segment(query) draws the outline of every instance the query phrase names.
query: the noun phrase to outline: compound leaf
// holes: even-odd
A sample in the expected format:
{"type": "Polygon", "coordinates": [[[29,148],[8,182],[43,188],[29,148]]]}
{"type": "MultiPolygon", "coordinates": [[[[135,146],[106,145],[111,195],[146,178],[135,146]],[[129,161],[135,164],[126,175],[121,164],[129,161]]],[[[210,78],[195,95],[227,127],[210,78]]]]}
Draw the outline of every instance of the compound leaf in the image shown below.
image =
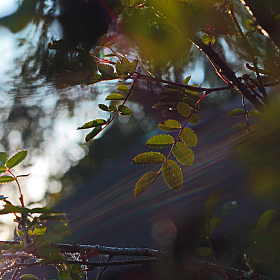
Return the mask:
{"type": "Polygon", "coordinates": [[[193,164],[194,159],[194,155],[191,149],[185,144],[181,142],[177,142],[175,146],[173,148],[172,152],[176,159],[182,164],[188,166],[193,164]]]}
{"type": "Polygon", "coordinates": [[[171,135],[165,134],[159,134],[161,135],[156,135],[150,138],[146,143],[150,148],[164,148],[169,146],[173,144],[174,143],[174,139],[171,135]]]}
{"type": "Polygon", "coordinates": [[[182,188],[183,184],[183,176],[182,171],[178,164],[173,160],[168,160],[167,163],[164,164],[162,170],[162,174],[165,181],[169,188],[170,188],[175,191],[179,191],[182,188]]]}
{"type": "Polygon", "coordinates": [[[143,194],[146,189],[156,180],[159,175],[159,173],[154,171],[151,171],[147,173],[140,178],[137,183],[134,190],[134,196],[137,197],[138,197],[143,194]]]}
{"type": "Polygon", "coordinates": [[[166,159],[166,157],[162,154],[158,152],[147,152],[138,155],[133,158],[132,163],[138,165],[154,163],[161,163],[165,161],[166,159]]]}
{"type": "Polygon", "coordinates": [[[180,137],[180,138],[185,144],[189,146],[194,147],[196,146],[198,141],[196,133],[190,128],[185,127],[182,131],[180,137]]]}
{"type": "Polygon", "coordinates": [[[16,154],[11,158],[7,161],[6,165],[9,169],[17,165],[23,161],[26,157],[28,153],[26,150],[23,150],[21,151],[16,154]]]}
{"type": "Polygon", "coordinates": [[[96,127],[91,131],[91,132],[86,135],[85,141],[87,142],[91,140],[92,139],[102,131],[102,127],[100,126],[96,127]]]}
{"type": "Polygon", "coordinates": [[[158,125],[159,129],[163,130],[164,131],[175,131],[181,129],[181,125],[178,121],[171,119],[169,119],[163,122],[158,125]]]}
{"type": "Polygon", "coordinates": [[[102,119],[96,119],[94,120],[93,120],[84,124],[84,125],[78,128],[79,129],[87,129],[89,128],[101,126],[106,124],[107,122],[106,120],[102,119]]]}

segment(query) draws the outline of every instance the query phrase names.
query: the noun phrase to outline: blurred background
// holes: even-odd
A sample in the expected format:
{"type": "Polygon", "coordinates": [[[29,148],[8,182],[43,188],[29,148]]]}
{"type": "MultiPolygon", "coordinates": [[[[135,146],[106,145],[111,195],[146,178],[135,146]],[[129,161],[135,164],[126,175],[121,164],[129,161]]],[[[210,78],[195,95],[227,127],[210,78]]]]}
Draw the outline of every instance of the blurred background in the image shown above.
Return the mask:
{"type": "MultiPolygon", "coordinates": [[[[197,237],[203,221],[204,204],[210,193],[221,188],[220,207],[229,201],[238,206],[226,219],[218,230],[214,241],[222,263],[226,265],[232,265],[233,256],[244,254],[245,241],[240,238],[241,233],[245,233],[254,227],[258,218],[266,209],[279,209],[278,202],[269,197],[265,200],[251,194],[250,183],[256,169],[247,161],[245,169],[240,160],[240,150],[235,149],[237,136],[233,129],[234,122],[225,116],[232,108],[241,107],[241,98],[234,90],[211,94],[205,101],[199,124],[193,127],[198,136],[199,143],[195,149],[195,165],[183,169],[185,181],[182,191],[175,193],[168,189],[161,178],[154,184],[138,200],[133,197],[134,184],[150,168],[131,166],[131,160],[135,155],[149,150],[145,145],[146,139],[159,132],[156,125],[165,119],[153,106],[161,89],[161,85],[140,82],[128,104],[133,111],[132,117],[121,116],[92,142],[86,144],[84,138],[87,133],[76,128],[95,118],[108,118],[108,113],[98,109],[98,103],[104,103],[105,97],[115,89],[119,81],[103,82],[92,85],[87,80],[88,75],[98,72],[96,66],[88,53],[94,50],[101,38],[116,39],[115,49],[141,60],[141,66],[162,78],[182,82],[185,77],[191,75],[190,84],[201,85],[205,87],[225,85],[217,77],[210,64],[199,51],[187,41],[175,36],[166,38],[158,31],[157,26],[152,26],[152,32],[145,36],[139,32],[148,32],[145,23],[130,15],[119,18],[118,14],[122,11],[118,1],[46,0],[1,0],[0,7],[0,141],[0,150],[12,154],[21,149],[27,149],[29,153],[26,161],[16,170],[17,174],[32,174],[20,180],[27,206],[46,205],[67,213],[72,234],[71,242],[115,246],[144,246],[167,250],[172,248],[176,257],[181,258],[197,245],[197,237]],[[49,49],[48,44],[54,40],[64,40],[65,46],[58,50],[49,49]],[[136,48],[132,42],[142,42],[143,49],[136,48]],[[85,50],[77,55],[71,51],[77,48],[85,50]],[[142,50],[149,46],[149,51],[142,50]]],[[[223,52],[225,61],[241,74],[245,72],[246,55],[226,38],[220,37],[216,47],[223,52]]],[[[165,276],[153,270],[141,273],[133,272],[120,279],[158,279],[182,279],[188,275],[184,269],[174,277],[174,266],[165,270],[165,276]]],[[[0,240],[8,240],[12,238],[14,228],[12,215],[1,216],[0,240]]],[[[11,202],[17,204],[19,195],[16,186],[4,183],[0,188],[0,194],[8,197],[11,202]]],[[[269,169],[273,176],[273,182],[278,182],[278,158],[270,158],[273,151],[266,158],[277,163],[275,169],[269,169]]],[[[256,39],[260,51],[267,52],[265,39],[256,39]]],[[[240,3],[237,7],[242,22],[246,12],[240,3]]],[[[254,158],[256,151],[252,148],[248,158],[254,158]]],[[[278,130],[273,130],[275,142],[279,137],[278,130]]],[[[118,268],[114,270],[114,278],[123,268],[118,268]]],[[[197,274],[190,274],[191,279],[196,279],[197,274]]],[[[258,151],[267,151],[266,145],[258,151]]],[[[253,184],[259,184],[261,176],[253,184]]],[[[179,19],[182,15],[175,11],[179,19]]],[[[185,24],[178,20],[177,25],[185,24]]],[[[278,118],[272,115],[269,120],[278,118]]],[[[278,127],[277,121],[272,127],[278,127]]]]}

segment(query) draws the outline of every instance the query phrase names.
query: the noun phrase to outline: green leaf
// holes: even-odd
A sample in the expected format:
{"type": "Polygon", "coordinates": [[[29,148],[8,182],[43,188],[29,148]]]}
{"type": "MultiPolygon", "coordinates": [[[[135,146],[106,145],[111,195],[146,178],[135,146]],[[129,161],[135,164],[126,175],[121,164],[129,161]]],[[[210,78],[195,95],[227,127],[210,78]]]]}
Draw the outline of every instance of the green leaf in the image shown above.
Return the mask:
{"type": "Polygon", "coordinates": [[[198,247],[197,249],[196,247],[195,253],[199,256],[207,257],[212,255],[212,252],[210,248],[208,247],[198,247]]]}
{"type": "Polygon", "coordinates": [[[86,129],[94,127],[102,126],[108,123],[107,122],[107,121],[103,119],[96,119],[94,120],[93,120],[84,124],[84,125],[78,128],[79,129],[86,129]]]}
{"type": "Polygon", "coordinates": [[[36,275],[30,274],[23,274],[25,275],[21,275],[19,279],[22,280],[40,280],[36,275]]]}
{"type": "Polygon", "coordinates": [[[176,159],[182,164],[188,166],[193,164],[194,159],[194,155],[191,149],[185,144],[181,142],[177,142],[173,148],[172,152],[176,159]]]}
{"type": "Polygon", "coordinates": [[[247,124],[243,122],[239,123],[235,125],[234,126],[234,130],[238,131],[243,130],[247,128],[247,124]]]}
{"type": "Polygon", "coordinates": [[[193,124],[194,125],[198,123],[199,121],[199,115],[195,113],[193,113],[189,119],[189,123],[193,124]]]}
{"type": "Polygon", "coordinates": [[[190,128],[185,127],[182,131],[180,135],[180,139],[187,145],[193,147],[195,147],[196,146],[198,141],[196,133],[190,128]]]}
{"type": "Polygon", "coordinates": [[[33,230],[33,234],[37,236],[44,235],[47,229],[47,227],[38,227],[40,228],[36,228],[33,230]]]}
{"type": "Polygon", "coordinates": [[[95,127],[91,132],[86,135],[85,141],[87,142],[91,140],[92,139],[102,131],[102,127],[98,126],[99,127],[95,127]]]}
{"type": "Polygon", "coordinates": [[[106,98],[106,100],[124,100],[125,98],[122,94],[116,93],[111,93],[113,94],[109,94],[106,98]]]}
{"type": "Polygon", "coordinates": [[[253,124],[249,127],[250,132],[263,128],[261,127],[263,126],[257,123],[253,124]]]}
{"type": "Polygon", "coordinates": [[[135,67],[135,63],[130,63],[130,62],[127,58],[123,57],[122,58],[121,64],[120,62],[117,62],[116,66],[116,70],[119,76],[124,77],[126,77],[132,74],[133,74],[134,71],[137,65],[137,63],[135,67]]]}
{"type": "Polygon", "coordinates": [[[125,85],[118,85],[117,90],[120,91],[129,91],[130,90],[129,87],[128,87],[125,85]]]}
{"type": "Polygon", "coordinates": [[[0,166],[0,174],[5,173],[7,169],[5,166],[1,165],[0,166]]]}
{"type": "Polygon", "coordinates": [[[26,157],[28,153],[26,150],[23,150],[21,151],[16,154],[11,158],[8,160],[6,164],[7,168],[11,169],[13,167],[17,165],[23,161],[26,157]]]}
{"type": "Polygon", "coordinates": [[[185,117],[188,117],[190,115],[191,111],[191,109],[189,105],[184,102],[179,102],[177,105],[177,109],[180,114],[185,117]]]}
{"type": "Polygon", "coordinates": [[[131,116],[132,114],[132,112],[130,108],[124,105],[120,105],[118,108],[118,112],[119,111],[121,115],[131,116]]]}
{"type": "Polygon", "coordinates": [[[225,115],[228,117],[235,117],[244,116],[245,114],[245,110],[240,108],[236,108],[234,109],[230,112],[225,115]]]}
{"type": "Polygon", "coordinates": [[[11,182],[15,180],[12,176],[1,176],[0,179],[0,184],[7,183],[11,182]]]}
{"type": "Polygon", "coordinates": [[[221,190],[219,189],[211,193],[209,197],[206,202],[205,211],[205,218],[208,219],[212,216],[214,209],[215,206],[218,200],[220,193],[221,190]]]}
{"type": "MultiPolygon", "coordinates": [[[[193,100],[198,101],[200,98],[200,96],[198,92],[194,91],[192,91],[187,89],[186,88],[185,93],[189,98],[195,99],[193,100]]],[[[196,85],[192,85],[193,87],[197,87],[196,85]]],[[[186,103],[188,103],[187,101],[186,103]]]]}
{"type": "Polygon", "coordinates": [[[108,78],[113,76],[114,72],[114,68],[112,66],[105,64],[98,64],[98,69],[102,75],[103,77],[108,78]]]}
{"type": "Polygon", "coordinates": [[[248,30],[254,31],[256,29],[256,25],[254,21],[250,19],[249,18],[246,22],[246,26],[248,30]]]}
{"type": "Polygon", "coordinates": [[[109,112],[110,111],[109,107],[103,104],[98,104],[98,106],[101,110],[109,112]]]}
{"type": "Polygon", "coordinates": [[[214,35],[203,34],[201,40],[202,40],[204,44],[209,45],[214,45],[214,44],[216,40],[214,35]]]}
{"type": "Polygon", "coordinates": [[[132,163],[133,164],[140,165],[154,163],[161,163],[165,161],[166,159],[166,157],[162,154],[158,152],[148,152],[137,155],[133,158],[132,163]]]}
{"type": "Polygon", "coordinates": [[[264,115],[260,112],[256,110],[251,110],[248,112],[248,116],[251,117],[258,117],[259,118],[263,116],[264,115]]]}
{"type": "Polygon", "coordinates": [[[153,108],[175,108],[177,104],[177,100],[176,102],[158,102],[155,104],[154,104],[153,108]]]}
{"type": "Polygon", "coordinates": [[[166,134],[162,134],[160,135],[156,135],[150,138],[146,143],[150,148],[164,148],[169,146],[173,144],[174,142],[174,138],[170,135],[166,134]]]}
{"type": "Polygon", "coordinates": [[[201,238],[205,238],[206,239],[211,236],[217,226],[221,221],[222,219],[215,216],[213,216],[208,220],[207,221],[207,222],[204,227],[204,228],[201,233],[201,235],[200,233],[201,238]]]}
{"type": "Polygon", "coordinates": [[[183,184],[183,176],[182,171],[178,164],[174,161],[172,160],[168,160],[168,162],[163,165],[162,172],[163,177],[168,187],[175,191],[179,191],[182,188],[183,184]]]}
{"type": "Polygon", "coordinates": [[[134,195],[135,197],[139,197],[154,181],[155,183],[155,181],[159,175],[159,173],[154,171],[151,171],[147,173],[140,178],[137,183],[134,190],[134,195]]]}
{"type": "Polygon", "coordinates": [[[191,76],[187,76],[184,80],[184,84],[187,85],[191,78],[191,76]]]}
{"type": "Polygon", "coordinates": [[[260,230],[264,230],[266,229],[268,225],[276,214],[276,211],[274,210],[269,210],[265,211],[259,219],[257,223],[257,229],[260,230]]]}
{"type": "Polygon", "coordinates": [[[110,112],[116,112],[117,111],[117,107],[114,105],[110,105],[109,108],[110,112]]]}
{"type": "Polygon", "coordinates": [[[6,162],[8,158],[8,154],[4,152],[0,152],[0,165],[5,165],[6,162]]]}
{"type": "Polygon", "coordinates": [[[196,101],[195,100],[191,98],[186,96],[186,97],[183,98],[182,101],[187,104],[192,108],[195,108],[196,104],[196,101]]]}
{"type": "Polygon", "coordinates": [[[171,119],[169,119],[163,122],[158,125],[159,129],[163,130],[164,131],[176,131],[180,129],[181,129],[181,125],[178,121],[171,119]]]}
{"type": "Polygon", "coordinates": [[[24,207],[19,207],[12,204],[8,201],[6,201],[6,204],[5,204],[3,209],[0,210],[0,215],[12,213],[17,213],[26,214],[26,216],[29,212],[29,209],[24,207]]]}

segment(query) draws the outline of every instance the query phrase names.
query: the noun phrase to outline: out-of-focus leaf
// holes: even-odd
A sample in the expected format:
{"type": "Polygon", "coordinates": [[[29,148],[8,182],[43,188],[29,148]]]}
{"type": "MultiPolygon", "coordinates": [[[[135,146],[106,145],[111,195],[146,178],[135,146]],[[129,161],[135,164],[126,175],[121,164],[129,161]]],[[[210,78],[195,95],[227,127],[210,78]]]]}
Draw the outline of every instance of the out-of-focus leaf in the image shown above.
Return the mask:
{"type": "Polygon", "coordinates": [[[198,123],[199,121],[199,115],[195,113],[193,113],[189,119],[189,123],[193,124],[194,125],[198,123]]]}
{"type": "Polygon", "coordinates": [[[117,90],[120,91],[129,91],[130,90],[129,87],[128,87],[125,85],[118,85],[117,90]]]}
{"type": "Polygon", "coordinates": [[[103,104],[98,104],[98,106],[101,110],[106,111],[110,112],[108,111],[110,111],[108,106],[107,106],[103,104]]]}
{"type": "Polygon", "coordinates": [[[87,129],[89,128],[101,126],[107,123],[107,121],[103,119],[97,119],[93,120],[84,124],[84,125],[78,128],[79,129],[87,129]]]}
{"type": "Polygon", "coordinates": [[[240,108],[236,108],[234,109],[225,115],[228,117],[233,117],[244,116],[245,114],[245,110],[240,108]]]}
{"type": "Polygon", "coordinates": [[[109,108],[110,112],[116,112],[117,111],[117,107],[114,105],[110,105],[109,108]]]}
{"type": "Polygon", "coordinates": [[[190,128],[185,127],[182,131],[180,135],[180,139],[187,145],[193,147],[195,147],[196,146],[198,141],[196,133],[190,128]]]}
{"type": "Polygon", "coordinates": [[[259,219],[257,223],[257,228],[258,230],[262,230],[266,229],[266,228],[275,215],[276,214],[275,210],[269,210],[265,211],[259,219]]]}
{"type": "Polygon", "coordinates": [[[219,189],[211,193],[209,197],[206,202],[205,211],[205,218],[208,219],[212,216],[214,209],[215,206],[218,200],[220,193],[221,190],[219,189]]]}
{"type": "Polygon", "coordinates": [[[95,127],[91,132],[86,135],[85,141],[87,142],[91,140],[102,131],[102,127],[98,126],[99,127],[95,127]]]}
{"type": "Polygon", "coordinates": [[[1,176],[0,179],[0,184],[12,182],[15,180],[12,176],[1,176]]]}
{"type": "Polygon", "coordinates": [[[196,104],[196,101],[192,98],[186,96],[186,98],[185,96],[182,100],[183,102],[188,104],[191,108],[195,108],[196,104]]]}
{"type": "Polygon", "coordinates": [[[221,221],[221,218],[215,217],[217,216],[213,216],[209,219],[208,219],[202,231],[201,232],[200,237],[203,238],[208,239],[206,238],[211,237],[212,234],[217,226],[221,221]]]}
{"type": "Polygon", "coordinates": [[[203,34],[201,40],[202,38],[203,43],[207,45],[214,45],[214,44],[216,40],[214,35],[213,34],[209,35],[207,34],[203,34]]]}
{"type": "Polygon", "coordinates": [[[242,130],[247,129],[247,124],[243,122],[242,122],[240,123],[239,123],[234,126],[234,130],[238,131],[242,130]]]}
{"type": "Polygon", "coordinates": [[[191,78],[191,76],[187,76],[184,80],[184,84],[187,85],[191,78]]]}
{"type": "Polygon", "coordinates": [[[212,252],[210,248],[208,247],[197,247],[195,251],[198,256],[207,257],[212,255],[212,252]]]}
{"type": "Polygon", "coordinates": [[[169,119],[159,124],[158,126],[161,130],[166,131],[175,131],[181,129],[181,125],[178,121],[171,119],[169,119]]]}
{"type": "Polygon", "coordinates": [[[169,146],[173,144],[174,142],[174,138],[170,135],[166,134],[162,134],[160,135],[156,135],[152,137],[146,142],[147,146],[151,147],[152,148],[164,148],[169,146]]]}
{"type": "Polygon", "coordinates": [[[161,163],[165,161],[166,159],[166,157],[162,154],[158,152],[148,152],[137,155],[133,158],[132,163],[138,165],[148,164],[153,163],[161,163]]]}
{"type": "Polygon", "coordinates": [[[38,236],[43,235],[44,235],[47,229],[47,227],[38,227],[40,228],[36,228],[33,230],[33,234],[38,236]]]}
{"type": "Polygon", "coordinates": [[[248,116],[251,117],[258,117],[258,118],[262,117],[263,114],[260,112],[256,110],[251,110],[248,112],[248,116]]]}
{"type": "Polygon", "coordinates": [[[7,161],[6,165],[9,169],[17,165],[23,161],[26,157],[28,153],[26,150],[21,150],[23,151],[20,151],[7,161]]]}
{"type": "Polygon", "coordinates": [[[0,165],[5,165],[6,162],[8,158],[8,154],[4,152],[0,152],[0,165]]]}
{"type": "Polygon", "coordinates": [[[191,109],[189,105],[184,102],[179,102],[177,105],[177,109],[180,114],[185,117],[188,117],[190,115],[191,111],[191,109]]]}
{"type": "Polygon", "coordinates": [[[0,166],[0,174],[5,173],[7,169],[5,166],[1,165],[0,166]]]}
{"type": "Polygon", "coordinates": [[[216,217],[220,218],[224,218],[237,208],[238,204],[236,201],[229,201],[225,203],[215,214],[216,217]]]}
{"type": "Polygon", "coordinates": [[[124,100],[125,98],[122,94],[116,93],[111,93],[113,94],[109,94],[106,98],[106,100],[124,100]]]}
{"type": "Polygon", "coordinates": [[[104,78],[108,78],[113,76],[114,72],[114,68],[112,66],[105,64],[99,64],[98,67],[98,69],[104,78]]]}
{"type": "Polygon", "coordinates": [[[119,111],[121,115],[131,116],[132,114],[132,112],[130,108],[124,105],[120,105],[118,108],[118,112],[119,111]]]}
{"type": "Polygon", "coordinates": [[[24,207],[19,207],[12,204],[8,201],[6,201],[6,204],[5,204],[3,209],[0,210],[0,215],[5,214],[13,213],[17,213],[28,214],[29,213],[29,209],[24,207]]]}
{"type": "Polygon", "coordinates": [[[124,77],[126,77],[133,74],[137,65],[137,62],[135,66],[135,62],[133,63],[130,62],[127,58],[123,57],[121,62],[117,62],[116,66],[116,70],[119,76],[124,77]]]}
{"type": "Polygon", "coordinates": [[[157,172],[151,171],[147,173],[140,178],[137,183],[134,190],[134,195],[135,197],[139,197],[157,178],[159,175],[159,173],[157,172]]]}
{"type": "Polygon", "coordinates": [[[30,274],[23,274],[25,275],[21,275],[19,279],[22,280],[40,280],[36,275],[30,274]]]}
{"type": "Polygon", "coordinates": [[[249,126],[250,133],[251,132],[262,128],[262,126],[260,124],[256,123],[249,126]]]}
{"type": "Polygon", "coordinates": [[[177,100],[176,102],[158,102],[154,104],[153,108],[175,108],[177,104],[177,100]]]}
{"type": "Polygon", "coordinates": [[[256,29],[256,25],[253,20],[249,19],[246,21],[246,26],[248,30],[254,31],[256,29]]]}
{"type": "Polygon", "coordinates": [[[174,161],[172,160],[168,160],[167,163],[164,164],[162,170],[162,174],[165,181],[169,188],[170,188],[175,191],[179,191],[182,188],[183,184],[183,178],[182,171],[178,164],[174,161]]]}
{"type": "Polygon", "coordinates": [[[191,149],[185,144],[181,142],[177,142],[173,148],[172,152],[176,159],[182,164],[188,166],[193,164],[194,159],[194,155],[191,149]]]}

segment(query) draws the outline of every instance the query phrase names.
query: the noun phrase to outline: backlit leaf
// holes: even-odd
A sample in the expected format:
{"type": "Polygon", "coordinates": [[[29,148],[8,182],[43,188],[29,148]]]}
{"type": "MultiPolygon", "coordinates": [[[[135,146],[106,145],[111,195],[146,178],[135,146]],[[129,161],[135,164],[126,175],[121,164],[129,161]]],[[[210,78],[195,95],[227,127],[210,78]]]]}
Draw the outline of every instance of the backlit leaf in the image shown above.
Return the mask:
{"type": "Polygon", "coordinates": [[[110,105],[109,108],[110,112],[116,112],[117,111],[117,107],[114,105],[110,105]]]}
{"type": "Polygon", "coordinates": [[[23,150],[21,151],[16,154],[11,158],[7,161],[6,165],[9,169],[17,165],[23,161],[26,157],[28,153],[26,150],[23,150]]]}
{"type": "Polygon", "coordinates": [[[19,279],[22,280],[40,280],[36,275],[30,274],[23,274],[25,275],[21,275],[19,279]]]}
{"type": "Polygon", "coordinates": [[[0,179],[0,184],[4,183],[8,183],[14,181],[14,178],[11,176],[1,176],[0,179]]]}
{"type": "Polygon", "coordinates": [[[139,197],[152,183],[156,180],[159,175],[159,173],[154,171],[151,171],[147,173],[140,178],[137,183],[134,190],[134,195],[135,197],[139,197]]]}
{"type": "Polygon", "coordinates": [[[165,181],[169,188],[173,189],[174,191],[178,191],[182,188],[183,184],[183,178],[182,171],[178,164],[174,161],[172,160],[168,160],[168,162],[163,165],[162,172],[163,177],[165,181]]]}
{"type": "Polygon", "coordinates": [[[212,45],[214,44],[216,40],[214,35],[213,34],[209,35],[207,34],[203,34],[201,40],[202,40],[204,44],[208,45],[212,45]]]}
{"type": "Polygon", "coordinates": [[[236,108],[234,109],[230,112],[225,115],[228,117],[233,117],[244,116],[245,114],[245,113],[244,109],[238,108],[236,108]]]}
{"type": "Polygon", "coordinates": [[[134,63],[133,66],[128,59],[124,57],[122,57],[122,61],[121,62],[117,62],[116,66],[116,70],[119,76],[123,77],[124,75],[125,77],[130,75],[134,72],[133,68],[135,67],[134,63]]]}
{"type": "Polygon", "coordinates": [[[106,98],[106,100],[124,100],[125,98],[122,94],[116,93],[111,93],[113,94],[109,94],[106,98]]]}
{"type": "Polygon", "coordinates": [[[195,113],[193,113],[189,119],[189,123],[193,124],[194,125],[198,123],[199,121],[199,115],[195,113]]]}
{"type": "Polygon", "coordinates": [[[5,166],[1,165],[0,166],[0,174],[4,173],[5,171],[6,173],[7,168],[5,166]]]}
{"type": "Polygon", "coordinates": [[[196,133],[190,128],[185,127],[182,131],[180,137],[180,138],[185,144],[189,146],[194,147],[196,146],[198,141],[196,133]]]}
{"type": "Polygon", "coordinates": [[[33,230],[33,234],[38,236],[39,235],[44,235],[45,231],[46,233],[47,227],[38,227],[40,228],[36,228],[33,230]]]}
{"type": "Polygon", "coordinates": [[[152,137],[149,139],[148,140],[146,144],[150,147],[153,148],[164,148],[169,146],[173,144],[174,142],[174,138],[170,135],[166,134],[162,134],[160,135],[156,135],[152,137]]]}
{"type": "Polygon", "coordinates": [[[254,31],[256,28],[256,24],[253,20],[249,19],[246,21],[246,26],[248,30],[254,31]]]}
{"type": "Polygon", "coordinates": [[[102,131],[102,127],[100,126],[96,127],[91,131],[91,132],[86,135],[85,141],[87,142],[91,140],[92,139],[102,131]]]}
{"type": "Polygon", "coordinates": [[[234,130],[238,131],[243,130],[247,128],[247,124],[243,122],[242,122],[240,123],[239,123],[234,126],[234,130]]]}
{"type": "Polygon", "coordinates": [[[165,161],[166,159],[166,157],[162,154],[158,152],[147,152],[138,155],[133,158],[132,163],[137,165],[138,164],[142,164],[157,163],[161,163],[165,161]]]}
{"type": "Polygon", "coordinates": [[[121,115],[125,115],[129,116],[132,115],[132,112],[130,108],[124,105],[120,105],[118,108],[118,112],[119,111],[121,115]]]}
{"type": "Polygon", "coordinates": [[[190,82],[191,76],[187,76],[184,80],[184,83],[185,85],[188,84],[189,80],[190,82]]]}
{"type": "Polygon", "coordinates": [[[118,85],[117,90],[120,91],[129,91],[129,87],[128,87],[125,85],[118,85]]]}
{"type": "Polygon", "coordinates": [[[8,154],[4,152],[0,152],[0,165],[5,165],[6,162],[8,158],[8,154]]]}
{"type": "Polygon", "coordinates": [[[188,166],[193,164],[194,159],[194,155],[191,149],[185,144],[181,142],[177,142],[175,146],[173,148],[172,152],[176,159],[182,164],[188,166]]]}
{"type": "Polygon", "coordinates": [[[191,112],[191,109],[189,105],[184,102],[179,102],[177,105],[177,109],[180,114],[185,117],[189,116],[191,112]]]}
{"type": "Polygon", "coordinates": [[[262,230],[264,230],[268,225],[272,219],[275,215],[276,214],[275,210],[269,210],[265,211],[259,219],[257,223],[257,229],[262,230]]]}
{"type": "Polygon", "coordinates": [[[171,119],[169,119],[159,124],[158,126],[161,130],[166,131],[175,131],[181,129],[181,125],[178,121],[171,119]]]}
{"type": "Polygon", "coordinates": [[[107,106],[103,104],[98,104],[98,106],[101,110],[106,111],[110,111],[108,106],[107,106]]]}
{"type": "Polygon", "coordinates": [[[89,128],[101,126],[107,123],[107,121],[103,119],[97,119],[93,120],[84,124],[84,125],[78,128],[79,129],[87,129],[89,128]]]}
{"type": "Polygon", "coordinates": [[[208,247],[197,247],[195,251],[198,256],[200,256],[207,257],[212,255],[212,252],[210,248],[208,247]]]}
{"type": "Polygon", "coordinates": [[[262,113],[256,110],[251,110],[248,112],[248,116],[251,117],[258,117],[258,118],[262,117],[262,113]]]}

